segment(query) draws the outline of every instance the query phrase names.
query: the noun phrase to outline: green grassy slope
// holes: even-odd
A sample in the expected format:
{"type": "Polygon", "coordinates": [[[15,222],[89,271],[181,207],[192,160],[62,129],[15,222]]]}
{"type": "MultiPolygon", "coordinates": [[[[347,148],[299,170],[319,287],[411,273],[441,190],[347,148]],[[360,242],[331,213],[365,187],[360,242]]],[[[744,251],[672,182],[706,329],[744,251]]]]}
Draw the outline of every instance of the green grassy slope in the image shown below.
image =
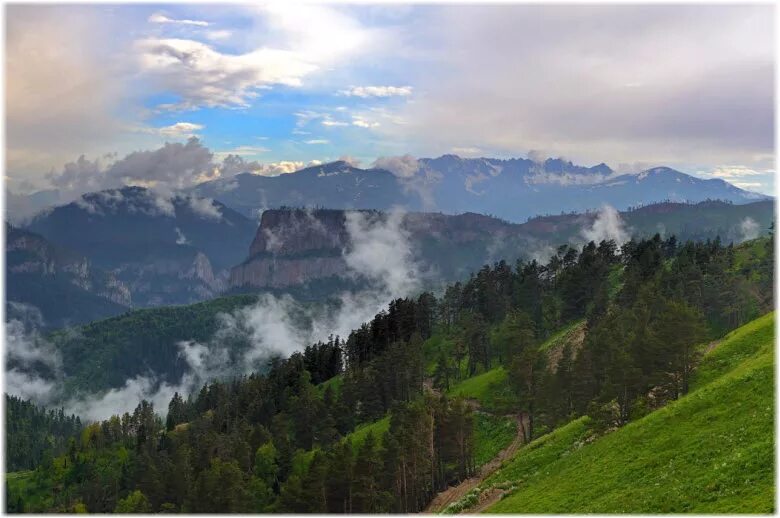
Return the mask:
{"type": "Polygon", "coordinates": [[[774,510],[774,380],[773,354],[774,314],[769,314],[731,333],[703,361],[695,382],[695,390],[687,396],[612,433],[590,442],[587,418],[577,420],[532,443],[483,483],[484,487],[503,482],[518,488],[488,509],[489,513],[599,513],[628,512],[769,513],[774,510]]]}

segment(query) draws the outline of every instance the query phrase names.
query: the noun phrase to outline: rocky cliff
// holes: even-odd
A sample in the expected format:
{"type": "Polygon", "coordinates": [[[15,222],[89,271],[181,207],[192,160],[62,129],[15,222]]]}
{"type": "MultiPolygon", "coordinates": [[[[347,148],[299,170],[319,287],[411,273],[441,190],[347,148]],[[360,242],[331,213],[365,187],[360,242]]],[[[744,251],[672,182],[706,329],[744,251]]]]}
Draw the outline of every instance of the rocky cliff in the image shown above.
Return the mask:
{"type": "Polygon", "coordinates": [[[343,275],[346,270],[346,263],[341,253],[349,244],[345,212],[338,210],[289,210],[282,209],[265,211],[262,215],[260,225],[250,248],[248,260],[231,270],[229,282],[230,287],[247,287],[281,289],[304,284],[313,280],[343,275]]]}
{"type": "Polygon", "coordinates": [[[39,276],[43,278],[57,278],[112,302],[129,307],[132,303],[130,290],[110,272],[93,268],[87,258],[69,250],[53,245],[37,234],[19,229],[6,224],[6,242],[7,274],[12,275],[19,274],[39,276]]]}

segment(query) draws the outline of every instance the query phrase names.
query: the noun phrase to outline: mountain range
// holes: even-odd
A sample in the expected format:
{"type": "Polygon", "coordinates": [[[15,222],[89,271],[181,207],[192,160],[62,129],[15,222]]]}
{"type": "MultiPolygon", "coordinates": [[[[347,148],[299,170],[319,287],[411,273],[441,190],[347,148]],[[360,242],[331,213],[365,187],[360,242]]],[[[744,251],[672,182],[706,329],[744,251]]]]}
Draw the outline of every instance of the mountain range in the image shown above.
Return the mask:
{"type": "Polygon", "coordinates": [[[191,192],[199,196],[212,198],[249,216],[255,216],[258,211],[282,206],[385,210],[398,205],[408,210],[438,211],[449,214],[472,212],[488,214],[514,222],[521,222],[533,216],[596,210],[606,203],[620,210],[662,201],[695,202],[718,199],[738,204],[761,200],[770,197],[738,188],[720,179],[700,179],[666,167],[656,167],[637,174],[618,174],[603,163],[592,167],[583,167],[561,159],[549,159],[541,163],[526,159],[462,158],[455,155],[445,155],[438,158],[385,163],[385,168],[362,169],[342,161],[309,167],[296,172],[273,177],[244,173],[203,183],[193,188],[191,192]]]}
{"type": "MultiPolygon", "coordinates": [[[[605,203],[618,209],[628,235],[676,234],[679,239],[721,239],[735,243],[767,231],[772,220],[774,202],[768,197],[742,190],[720,180],[703,180],[666,168],[654,168],[637,175],[619,175],[604,164],[585,168],[557,158],[540,163],[525,159],[468,159],[447,155],[437,158],[383,163],[381,168],[361,169],[341,160],[274,177],[246,173],[201,184],[191,190],[165,194],[141,187],[124,187],[85,194],[77,200],[41,211],[23,226],[6,226],[8,301],[38,306],[48,327],[59,327],[123,313],[126,309],[198,302],[226,293],[268,291],[316,300],[356,284],[345,268],[344,254],[351,244],[344,227],[345,211],[388,211],[399,206],[407,211],[400,229],[408,235],[412,259],[428,271],[431,283],[457,280],[495,260],[537,257],[564,243],[583,240],[583,231],[591,227],[605,203]],[[285,207],[325,207],[330,210],[291,211],[285,207]],[[313,235],[324,228],[326,236],[313,235]]],[[[52,203],[61,197],[53,190],[32,195],[27,201],[52,203]]]]}
{"type": "Polygon", "coordinates": [[[166,196],[138,186],[86,194],[77,201],[45,211],[34,218],[26,228],[53,246],[87,258],[91,268],[107,272],[127,289],[128,297],[123,304],[139,307],[187,303],[209,298],[224,290],[229,269],[243,258],[256,229],[253,221],[215,201],[180,195],[166,196]]]}

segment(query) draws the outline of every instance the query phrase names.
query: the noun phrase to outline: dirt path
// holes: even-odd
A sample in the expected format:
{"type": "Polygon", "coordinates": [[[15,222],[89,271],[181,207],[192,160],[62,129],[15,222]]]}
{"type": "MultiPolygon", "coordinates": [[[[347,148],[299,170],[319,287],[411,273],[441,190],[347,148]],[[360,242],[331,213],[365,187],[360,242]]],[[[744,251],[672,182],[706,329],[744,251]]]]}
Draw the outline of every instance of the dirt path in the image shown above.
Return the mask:
{"type": "Polygon", "coordinates": [[[477,505],[467,510],[468,514],[478,514],[487,509],[495,503],[499,501],[504,492],[504,490],[497,488],[491,488],[480,495],[480,500],[477,505]]]}
{"type": "Polygon", "coordinates": [[[722,339],[718,339],[709,343],[704,352],[705,355],[709,353],[713,350],[721,343],[722,339]]]}
{"type": "MultiPolygon", "coordinates": [[[[511,443],[495,457],[481,467],[477,474],[439,493],[428,505],[423,512],[433,514],[441,511],[450,504],[459,500],[478,485],[499,468],[506,459],[511,458],[524,442],[523,429],[528,426],[527,417],[516,416],[517,422],[517,435],[511,443]]],[[[489,500],[495,492],[495,500],[488,503],[485,499],[485,508],[500,498],[501,490],[495,489],[486,493],[489,500]]],[[[473,513],[482,508],[484,502],[480,501],[476,508],[470,509],[468,513],[473,513]]]]}

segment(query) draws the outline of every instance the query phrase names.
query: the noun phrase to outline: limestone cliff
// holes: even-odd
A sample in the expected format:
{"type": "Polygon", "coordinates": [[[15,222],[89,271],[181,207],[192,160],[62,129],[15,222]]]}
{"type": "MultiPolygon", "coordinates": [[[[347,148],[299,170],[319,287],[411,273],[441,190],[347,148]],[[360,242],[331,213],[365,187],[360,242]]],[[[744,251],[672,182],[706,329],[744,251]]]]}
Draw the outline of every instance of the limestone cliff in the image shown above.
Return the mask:
{"type": "Polygon", "coordinates": [[[231,270],[229,285],[233,287],[246,287],[282,289],[303,284],[311,280],[342,275],[346,270],[346,265],[341,252],[348,244],[349,238],[346,228],[345,212],[338,210],[281,210],[264,211],[247,260],[231,270]]]}

